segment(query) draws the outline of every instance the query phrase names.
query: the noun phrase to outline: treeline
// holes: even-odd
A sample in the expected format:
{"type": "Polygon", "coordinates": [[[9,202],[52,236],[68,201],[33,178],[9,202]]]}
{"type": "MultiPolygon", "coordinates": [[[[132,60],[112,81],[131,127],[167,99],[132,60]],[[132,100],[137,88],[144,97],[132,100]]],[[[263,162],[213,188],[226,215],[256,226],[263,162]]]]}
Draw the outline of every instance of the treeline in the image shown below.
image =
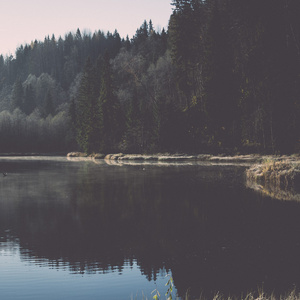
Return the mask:
{"type": "Polygon", "coordinates": [[[300,150],[299,118],[300,114],[300,3],[296,0],[172,0],[173,12],[170,17],[168,31],[156,32],[151,21],[143,23],[132,38],[121,39],[117,31],[105,34],[100,31],[93,33],[69,33],[63,38],[48,37],[42,42],[37,41],[17,49],[15,57],[0,57],[0,112],[0,125],[9,114],[12,125],[0,128],[1,147],[1,151],[22,151],[29,148],[36,151],[44,151],[41,141],[51,141],[51,150],[67,151],[76,149],[91,152],[114,152],[118,151],[135,153],[148,152],[229,152],[292,153],[300,150]],[[34,140],[28,138],[24,131],[17,128],[20,118],[29,122],[38,116],[40,121],[35,126],[48,126],[48,130],[41,130],[34,140]],[[63,135],[49,134],[57,131],[57,124],[61,124],[63,135]],[[12,132],[21,132],[17,136],[12,132]],[[16,139],[22,140],[21,145],[16,139]]]}
{"type": "Polygon", "coordinates": [[[79,29],[74,33],[69,33],[63,38],[56,39],[54,34],[51,39],[47,36],[43,42],[34,41],[30,45],[20,46],[16,51],[15,57],[11,56],[5,58],[0,55],[0,111],[4,112],[0,117],[0,124],[9,124],[0,128],[1,153],[10,151],[17,152],[31,151],[36,152],[67,151],[77,146],[72,135],[69,113],[70,99],[74,97],[77,92],[80,75],[87,57],[94,60],[106,50],[112,55],[117,54],[121,47],[125,46],[127,41],[121,39],[117,32],[105,34],[99,30],[93,34],[87,33],[81,34],[79,29]],[[28,138],[28,131],[31,131],[32,138],[28,138]],[[29,125],[23,128],[24,122],[29,125]],[[49,122],[52,118],[56,122],[49,122]],[[58,122],[62,127],[57,127],[58,122]],[[14,132],[20,132],[17,136],[14,132]]]}
{"type": "Polygon", "coordinates": [[[300,110],[299,91],[300,51],[300,2],[296,0],[287,1],[283,0],[219,0],[201,1],[173,0],[175,8],[169,24],[169,41],[172,60],[176,70],[176,84],[180,101],[186,118],[185,131],[188,140],[187,144],[194,144],[193,150],[209,147],[224,149],[236,149],[248,152],[288,152],[299,151],[300,126],[299,122],[300,110]]]}
{"type": "Polygon", "coordinates": [[[13,112],[5,111],[0,112],[0,130],[1,136],[0,149],[0,153],[17,152],[30,153],[38,151],[44,153],[64,152],[72,141],[69,131],[68,115],[65,111],[58,112],[55,116],[49,115],[45,118],[42,117],[38,110],[36,110],[28,116],[19,109],[15,109],[13,112]]]}

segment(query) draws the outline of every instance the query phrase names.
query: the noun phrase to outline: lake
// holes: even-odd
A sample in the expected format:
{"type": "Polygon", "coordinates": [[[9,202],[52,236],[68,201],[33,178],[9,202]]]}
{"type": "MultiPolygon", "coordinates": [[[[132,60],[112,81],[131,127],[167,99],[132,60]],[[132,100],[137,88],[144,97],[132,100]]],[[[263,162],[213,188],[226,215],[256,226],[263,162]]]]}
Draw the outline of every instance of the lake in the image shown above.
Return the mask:
{"type": "Polygon", "coordinates": [[[267,293],[284,294],[300,286],[300,203],[279,201],[262,195],[246,187],[244,173],[247,165],[199,163],[134,163],[121,165],[117,163],[84,159],[68,159],[64,157],[26,157],[20,158],[0,158],[0,171],[9,173],[0,177],[0,299],[127,299],[152,299],[152,291],[157,289],[165,300],[166,284],[170,275],[174,279],[175,291],[182,298],[188,290],[191,300],[201,296],[209,297],[218,291],[224,295],[240,295],[263,288],[267,293]]]}

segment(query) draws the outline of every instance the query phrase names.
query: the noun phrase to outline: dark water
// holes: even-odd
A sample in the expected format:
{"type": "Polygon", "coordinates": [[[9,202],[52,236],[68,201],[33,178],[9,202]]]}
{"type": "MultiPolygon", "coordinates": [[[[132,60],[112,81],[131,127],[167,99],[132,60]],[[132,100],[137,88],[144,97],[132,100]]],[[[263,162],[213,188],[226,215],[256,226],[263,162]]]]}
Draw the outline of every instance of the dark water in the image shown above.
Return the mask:
{"type": "Polygon", "coordinates": [[[0,160],[0,171],[8,171],[8,176],[0,178],[0,299],[141,299],[145,297],[152,299],[151,291],[157,287],[164,299],[166,275],[172,274],[177,294],[183,298],[188,289],[192,299],[201,296],[210,297],[218,291],[225,295],[241,295],[262,287],[268,293],[283,294],[300,285],[300,204],[295,202],[283,202],[265,197],[245,187],[244,166],[233,165],[183,164],[108,165],[103,161],[96,163],[92,161],[69,161],[65,158],[5,159],[0,160]]]}

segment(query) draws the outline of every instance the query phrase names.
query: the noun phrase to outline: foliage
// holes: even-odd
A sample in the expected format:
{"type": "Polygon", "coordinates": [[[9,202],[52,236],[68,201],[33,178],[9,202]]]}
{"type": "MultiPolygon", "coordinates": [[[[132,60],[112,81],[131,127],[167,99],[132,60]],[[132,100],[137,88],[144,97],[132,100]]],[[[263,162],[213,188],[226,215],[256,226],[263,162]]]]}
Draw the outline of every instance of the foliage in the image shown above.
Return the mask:
{"type": "Polygon", "coordinates": [[[109,60],[109,56],[107,52],[104,57],[103,64],[101,83],[101,87],[99,99],[99,110],[100,114],[99,118],[100,124],[100,138],[101,142],[100,151],[107,152],[115,151],[117,149],[117,145],[120,140],[122,133],[122,116],[119,103],[114,93],[113,80],[111,72],[111,68],[109,60]]]}
{"type": "MultiPolygon", "coordinates": [[[[252,166],[246,173],[248,182],[251,183],[251,182],[260,184],[265,190],[270,189],[268,190],[279,191],[283,190],[284,191],[299,192],[300,172],[300,162],[291,158],[284,160],[266,159],[263,163],[252,166]]],[[[295,198],[299,198],[298,194],[295,198]]],[[[286,197],[282,197],[283,200],[286,197]]]]}
{"type": "Polygon", "coordinates": [[[15,152],[17,151],[26,153],[35,152],[42,152],[46,153],[55,152],[64,152],[68,151],[69,145],[71,142],[70,132],[69,131],[68,116],[65,111],[61,111],[54,116],[49,115],[47,118],[43,118],[38,110],[33,111],[30,115],[26,116],[20,109],[16,109],[13,112],[5,111],[0,112],[0,138],[1,142],[0,147],[0,152],[3,153],[15,152]]]}
{"type": "Polygon", "coordinates": [[[173,279],[170,275],[169,278],[166,284],[165,284],[168,288],[166,293],[165,295],[167,298],[167,300],[172,300],[173,298],[173,290],[174,284],[173,279]]]}
{"type": "Polygon", "coordinates": [[[85,66],[81,80],[80,85],[77,96],[76,103],[71,103],[76,106],[71,108],[76,111],[74,112],[69,111],[73,114],[73,119],[72,121],[76,135],[76,139],[78,144],[83,151],[88,152],[97,151],[99,147],[98,143],[97,135],[99,135],[100,125],[100,109],[98,101],[99,89],[97,89],[95,71],[89,58],[85,66]]]}
{"type": "MultiPolygon", "coordinates": [[[[166,284],[165,285],[167,288],[167,290],[165,294],[166,298],[166,300],[172,300],[173,298],[173,292],[174,282],[172,276],[168,275],[165,276],[169,278],[166,284]]],[[[160,296],[160,292],[156,289],[152,291],[153,297],[154,300],[159,300],[161,295],[160,296]]]]}
{"type": "Polygon", "coordinates": [[[13,111],[18,108],[29,117],[37,108],[41,113],[41,119],[58,114],[62,107],[69,106],[70,116],[69,129],[72,148],[79,148],[87,152],[99,151],[148,152],[235,152],[286,153],[297,152],[300,148],[300,101],[300,40],[299,1],[272,0],[259,1],[219,0],[172,0],[173,12],[170,17],[168,31],[157,32],[151,20],[143,23],[132,38],[121,39],[117,31],[105,34],[100,30],[93,33],[82,32],[68,33],[63,37],[45,37],[44,41],[34,41],[30,44],[19,46],[14,56],[0,57],[0,111],[13,111]]]}

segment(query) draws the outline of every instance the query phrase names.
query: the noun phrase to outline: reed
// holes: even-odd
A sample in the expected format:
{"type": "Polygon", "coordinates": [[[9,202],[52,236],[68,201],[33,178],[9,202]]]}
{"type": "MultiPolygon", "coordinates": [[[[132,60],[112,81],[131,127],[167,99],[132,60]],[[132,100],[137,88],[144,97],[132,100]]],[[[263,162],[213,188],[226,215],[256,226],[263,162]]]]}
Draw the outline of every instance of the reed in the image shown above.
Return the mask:
{"type": "MultiPolygon", "coordinates": [[[[159,292],[155,290],[155,294],[153,297],[149,298],[143,296],[142,300],[149,300],[153,298],[153,299],[158,300],[192,300],[300,300],[300,293],[298,293],[294,290],[284,295],[277,296],[273,294],[269,295],[265,293],[261,290],[260,289],[256,295],[253,293],[249,293],[245,295],[224,297],[221,293],[216,293],[212,298],[208,298],[201,295],[197,298],[191,297],[188,291],[184,297],[172,296],[170,299],[170,294],[167,294],[163,296],[161,296],[159,292]]],[[[133,299],[137,300],[136,298],[133,299]]]]}
{"type": "Polygon", "coordinates": [[[266,186],[277,189],[289,190],[290,189],[298,189],[300,185],[300,164],[299,160],[287,160],[277,161],[272,159],[268,159],[262,163],[254,165],[246,171],[247,180],[266,186]]]}

